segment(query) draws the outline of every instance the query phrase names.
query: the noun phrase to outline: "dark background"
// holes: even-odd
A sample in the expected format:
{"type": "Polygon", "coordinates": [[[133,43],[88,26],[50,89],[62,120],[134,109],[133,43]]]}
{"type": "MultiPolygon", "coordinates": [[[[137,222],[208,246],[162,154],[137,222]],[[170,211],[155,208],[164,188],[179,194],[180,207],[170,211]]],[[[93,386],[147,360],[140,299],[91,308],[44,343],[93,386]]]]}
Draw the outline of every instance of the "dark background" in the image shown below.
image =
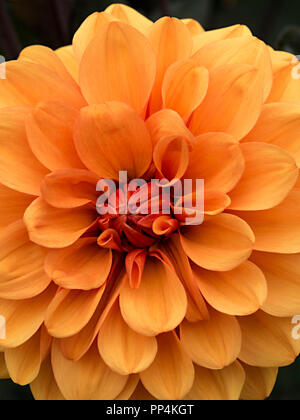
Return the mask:
{"type": "MultiPolygon", "coordinates": [[[[256,36],[262,39],[274,48],[288,51],[300,55],[300,0],[132,0],[122,1],[118,3],[126,3],[143,13],[151,19],[156,19],[164,15],[170,15],[182,18],[194,17],[208,30],[239,23],[248,25],[256,36]]],[[[0,0],[0,54],[5,56],[7,60],[16,58],[23,47],[33,44],[41,44],[56,48],[71,43],[73,33],[83,20],[92,12],[104,10],[112,1],[100,0],[0,0]]],[[[277,400],[300,400],[300,359],[294,365],[280,370],[279,379],[270,399],[277,400]]],[[[9,381],[0,381],[0,399],[23,400],[32,398],[29,390],[18,386],[9,381]]]]}

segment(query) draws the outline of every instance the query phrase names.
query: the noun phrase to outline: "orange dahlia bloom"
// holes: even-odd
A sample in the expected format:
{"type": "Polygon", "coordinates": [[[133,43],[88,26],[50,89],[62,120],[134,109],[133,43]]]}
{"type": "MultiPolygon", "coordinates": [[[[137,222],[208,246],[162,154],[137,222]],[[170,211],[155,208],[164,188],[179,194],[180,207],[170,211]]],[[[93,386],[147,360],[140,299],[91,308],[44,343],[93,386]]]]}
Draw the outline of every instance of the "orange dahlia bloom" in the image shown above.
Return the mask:
{"type": "MultiPolygon", "coordinates": [[[[6,332],[0,341],[0,375],[23,385],[30,384],[35,399],[263,399],[269,395],[275,383],[278,367],[289,365],[300,352],[300,341],[293,336],[292,316],[300,313],[300,184],[298,167],[300,163],[300,79],[293,76],[295,61],[291,54],[275,51],[253,36],[248,28],[240,25],[207,32],[195,21],[165,17],[153,23],[125,5],[112,5],[104,12],[90,15],[75,34],[73,44],[55,51],[42,46],[32,46],[22,51],[18,60],[7,63],[6,80],[0,80],[0,224],[0,314],[5,321],[6,332]],[[97,210],[99,180],[118,180],[120,171],[127,171],[129,181],[135,179],[204,179],[204,222],[197,225],[186,224],[186,213],[178,217],[174,211],[174,197],[170,198],[171,213],[130,214],[119,211],[127,202],[120,187],[116,193],[118,208],[114,215],[101,215],[97,210]]],[[[150,199],[146,183],[142,199],[148,206],[150,199]]]]}

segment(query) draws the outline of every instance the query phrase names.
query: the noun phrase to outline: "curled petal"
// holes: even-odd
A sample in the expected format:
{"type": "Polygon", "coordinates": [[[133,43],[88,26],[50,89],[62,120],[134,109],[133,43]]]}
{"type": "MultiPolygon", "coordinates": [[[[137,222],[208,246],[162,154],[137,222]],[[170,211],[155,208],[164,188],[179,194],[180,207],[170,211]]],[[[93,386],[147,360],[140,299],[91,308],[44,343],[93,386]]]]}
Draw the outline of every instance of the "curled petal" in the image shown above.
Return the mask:
{"type": "Polygon", "coordinates": [[[141,380],[147,390],[158,399],[177,400],[182,399],[184,395],[190,391],[194,380],[194,370],[192,362],[184,351],[174,331],[166,334],[161,335],[157,338],[158,344],[158,349],[156,357],[151,366],[140,374],[141,380]]]}
{"type": "Polygon", "coordinates": [[[210,310],[210,320],[193,323],[185,321],[180,325],[181,337],[181,342],[187,353],[191,357],[194,362],[203,367],[210,369],[221,369],[233,363],[239,355],[241,348],[242,337],[240,328],[237,319],[231,316],[222,314],[218,311],[210,310]]]}
{"type": "Polygon", "coordinates": [[[141,32],[147,34],[152,24],[152,22],[144,16],[132,8],[124,4],[112,4],[105,9],[105,14],[106,14],[132,26],[141,32]]]}
{"type": "Polygon", "coordinates": [[[170,269],[168,265],[162,262],[157,258],[152,257],[147,260],[139,289],[132,289],[127,281],[120,295],[120,305],[122,314],[125,320],[130,327],[137,332],[149,336],[153,336],[163,332],[169,331],[177,327],[184,317],[186,312],[187,304],[187,300],[184,288],[174,271],[170,269]]]}
{"type": "Polygon", "coordinates": [[[154,53],[148,40],[134,28],[126,24],[118,22],[113,22],[104,26],[100,29],[87,48],[81,61],[80,70],[80,85],[83,93],[88,103],[93,104],[102,103],[108,101],[119,101],[128,104],[138,112],[142,114],[144,111],[152,89],[155,78],[156,66],[154,53]]]}
{"type": "Polygon", "coordinates": [[[193,386],[190,392],[185,397],[185,399],[190,400],[232,401],[239,400],[245,380],[245,373],[243,367],[236,361],[231,365],[220,370],[214,370],[208,369],[195,365],[195,378],[193,386]]]}
{"type": "Polygon", "coordinates": [[[248,224],[239,218],[229,214],[223,214],[215,216],[208,216],[202,225],[196,226],[186,226],[181,229],[181,240],[183,248],[189,257],[199,266],[209,270],[220,271],[228,271],[236,267],[248,259],[252,251],[255,238],[248,224]]]}
{"type": "Polygon", "coordinates": [[[82,160],[89,169],[103,178],[119,179],[119,171],[123,171],[127,170],[129,178],[137,178],[146,172],[151,162],[152,154],[152,146],[150,136],[142,119],[134,110],[124,104],[116,102],[109,102],[111,103],[90,106],[82,110],[78,123],[75,130],[75,142],[78,153],[82,160]]]}

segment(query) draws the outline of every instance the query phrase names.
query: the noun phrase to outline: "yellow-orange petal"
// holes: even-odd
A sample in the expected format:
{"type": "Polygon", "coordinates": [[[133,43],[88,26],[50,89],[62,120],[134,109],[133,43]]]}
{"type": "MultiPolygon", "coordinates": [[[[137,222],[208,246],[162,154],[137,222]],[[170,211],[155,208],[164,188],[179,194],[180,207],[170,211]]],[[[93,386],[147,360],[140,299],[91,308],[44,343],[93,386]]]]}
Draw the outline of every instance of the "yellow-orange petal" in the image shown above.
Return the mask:
{"type": "Polygon", "coordinates": [[[231,365],[220,370],[214,370],[208,369],[195,365],[195,378],[193,386],[190,392],[185,397],[185,399],[190,400],[217,401],[234,401],[239,400],[245,380],[245,373],[240,363],[236,361],[231,365]]]}
{"type": "Polygon", "coordinates": [[[145,388],[158,399],[167,400],[179,400],[190,391],[194,380],[194,370],[192,362],[183,349],[175,333],[170,331],[169,333],[163,334],[157,337],[158,345],[158,349],[156,357],[151,366],[140,374],[141,380],[145,388]]]}
{"type": "Polygon", "coordinates": [[[274,80],[271,92],[266,103],[282,102],[299,104],[300,91],[299,74],[299,60],[292,54],[280,51],[271,51],[271,55],[273,64],[274,80]]]}
{"type": "Polygon", "coordinates": [[[117,19],[132,26],[141,32],[147,34],[153,22],[138,12],[134,9],[124,4],[112,4],[105,9],[105,14],[109,16],[117,19]]]}
{"type": "Polygon", "coordinates": [[[221,369],[233,363],[239,355],[241,348],[242,336],[238,321],[235,317],[223,314],[211,309],[210,312],[210,319],[206,321],[200,321],[195,323],[191,323],[187,321],[183,322],[180,327],[181,335],[181,342],[186,352],[196,364],[209,369],[221,369]]]}
{"type": "Polygon", "coordinates": [[[26,61],[11,61],[6,64],[6,79],[0,80],[0,107],[23,106],[34,106],[39,102],[43,100],[58,101],[64,103],[69,106],[79,109],[87,104],[82,96],[80,91],[72,82],[68,82],[49,69],[41,65],[26,61]]]}
{"type": "Polygon", "coordinates": [[[207,95],[201,104],[193,114],[188,125],[194,135],[210,132],[223,132],[233,135],[238,141],[250,132],[255,124],[260,114],[263,103],[263,81],[255,67],[247,64],[228,64],[214,69],[210,73],[210,81],[207,95]]]}
{"type": "Polygon", "coordinates": [[[196,138],[195,144],[190,154],[189,166],[185,174],[185,178],[190,179],[204,179],[205,185],[205,190],[209,190],[220,191],[226,193],[232,189],[238,182],[241,178],[245,167],[244,159],[240,145],[236,142],[232,136],[224,133],[207,133],[196,138]]]}
{"type": "Polygon", "coordinates": [[[84,167],[77,154],[74,146],[73,135],[74,124],[79,115],[78,110],[65,105],[65,104],[53,101],[45,101],[39,103],[35,108],[28,116],[26,120],[26,130],[28,141],[32,151],[36,157],[44,166],[53,171],[55,170],[69,168],[82,168],[84,167]]]}
{"type": "Polygon", "coordinates": [[[176,179],[180,179],[185,173],[188,167],[189,163],[189,147],[187,142],[184,137],[176,136],[169,136],[171,137],[166,137],[158,141],[154,150],[153,156],[153,160],[155,165],[157,169],[163,177],[170,181],[176,179]]]}
{"type": "Polygon", "coordinates": [[[198,51],[192,58],[200,65],[206,67],[210,71],[226,64],[247,64],[255,66],[258,70],[258,76],[262,79],[264,92],[263,95],[264,100],[266,100],[270,93],[272,87],[273,79],[272,63],[268,46],[262,41],[254,37],[243,36],[231,39],[227,39],[219,41],[206,45],[198,51]]]}
{"type": "Polygon", "coordinates": [[[13,107],[11,108],[5,108],[0,110],[0,182],[8,187],[21,192],[33,195],[39,195],[40,191],[40,183],[48,171],[34,156],[28,144],[25,128],[25,121],[31,109],[24,107],[13,107]]]}
{"type": "Polygon", "coordinates": [[[291,254],[300,252],[300,215],[299,211],[300,205],[300,190],[295,188],[282,203],[271,209],[257,212],[245,211],[235,211],[234,213],[245,220],[249,225],[253,231],[255,236],[255,240],[254,249],[260,251],[273,252],[278,253],[291,254]]]}
{"type": "Polygon", "coordinates": [[[143,114],[151,92],[154,82],[156,69],[155,56],[149,41],[140,33],[132,27],[126,24],[118,22],[113,22],[102,27],[87,48],[81,61],[80,68],[80,85],[84,96],[90,104],[102,103],[108,101],[118,101],[126,103],[136,110],[138,113],[143,114]]]}
{"type": "Polygon", "coordinates": [[[157,352],[157,345],[156,338],[144,336],[132,330],[125,322],[120,312],[118,301],[111,310],[101,328],[98,337],[98,346],[100,354],[106,364],[113,370],[122,375],[126,375],[140,372],[146,369],[152,364],[157,352]]]}
{"type": "Polygon", "coordinates": [[[57,287],[50,285],[43,293],[33,298],[19,301],[0,299],[1,314],[6,320],[6,339],[0,339],[0,346],[7,348],[14,348],[20,346],[28,340],[38,331],[44,320],[45,311],[52,299],[56,291],[57,287]]]}
{"type": "Polygon", "coordinates": [[[198,287],[193,274],[189,260],[181,245],[179,235],[173,235],[160,245],[160,248],[170,260],[175,269],[177,274],[185,288],[188,299],[188,307],[186,316],[188,320],[193,319],[193,321],[197,321],[205,319],[209,319],[209,315],[207,307],[203,297],[198,287]]]}
{"type": "Polygon", "coordinates": [[[0,227],[3,228],[7,227],[10,224],[23,218],[24,213],[26,209],[35,198],[34,196],[28,194],[24,194],[14,190],[7,187],[0,183],[0,227]]]}
{"type": "Polygon", "coordinates": [[[120,400],[122,401],[131,399],[132,396],[136,389],[139,382],[139,375],[137,374],[131,374],[128,379],[124,389],[122,391],[115,399],[116,400],[120,400]]]}
{"type": "Polygon", "coordinates": [[[156,54],[157,64],[157,71],[150,101],[150,115],[160,110],[162,106],[162,86],[165,74],[168,68],[177,61],[188,58],[190,56],[192,48],[192,37],[186,25],[177,18],[163,17],[155,22],[151,27],[148,35],[152,46],[156,54]]]}
{"type": "Polygon", "coordinates": [[[22,220],[20,220],[10,225],[1,231],[0,238],[0,270],[1,274],[0,281],[0,297],[3,299],[18,300],[31,298],[40,294],[47,288],[51,281],[50,277],[47,276],[44,270],[44,261],[46,254],[46,250],[30,241],[28,235],[27,231],[22,220]]]}
{"type": "Polygon", "coordinates": [[[58,400],[60,401],[65,399],[59,389],[56,382],[54,377],[50,358],[47,358],[41,366],[39,374],[35,380],[30,384],[30,388],[35,400],[48,401],[54,401],[58,400]]]}
{"type": "Polygon", "coordinates": [[[241,218],[228,214],[221,214],[216,216],[208,216],[202,225],[196,226],[186,226],[181,229],[181,240],[183,248],[191,260],[201,267],[209,270],[220,271],[228,271],[243,263],[251,254],[254,242],[254,235],[248,224],[244,222],[241,218]]]}
{"type": "Polygon", "coordinates": [[[238,319],[241,327],[243,340],[242,341],[242,348],[239,357],[242,361],[251,366],[268,367],[278,367],[286,366],[292,363],[299,354],[300,350],[300,341],[293,338],[292,331],[294,327],[290,318],[279,318],[271,316],[259,310],[258,312],[248,317],[242,317],[238,319]]]}
{"type": "Polygon", "coordinates": [[[124,388],[127,382],[128,376],[118,374],[114,372],[104,363],[99,354],[96,345],[91,348],[88,353],[77,362],[73,362],[65,358],[62,353],[57,339],[52,346],[52,365],[56,381],[62,393],[67,400],[110,400],[116,398],[124,388]]]}
{"type": "Polygon", "coordinates": [[[208,303],[217,310],[225,314],[242,316],[251,314],[257,311],[264,303],[267,297],[268,290],[266,280],[262,271],[253,263],[247,261],[234,269],[229,271],[223,272],[208,271],[194,265],[193,268],[193,273],[201,292],[208,303]]]}
{"type": "Polygon", "coordinates": [[[107,279],[112,265],[112,253],[110,249],[105,249],[98,246],[95,240],[86,238],[78,240],[74,245],[63,249],[49,251],[45,261],[45,270],[54,282],[60,286],[67,289],[73,289],[88,290],[95,289],[103,285],[107,279]]]}
{"type": "Polygon", "coordinates": [[[296,161],[298,166],[300,166],[300,104],[286,103],[271,103],[263,106],[261,114],[256,124],[249,134],[243,139],[243,142],[258,142],[270,143],[278,146],[290,153],[296,161]]]}
{"type": "Polygon", "coordinates": [[[250,30],[247,26],[243,25],[234,25],[232,26],[226,27],[214,30],[206,31],[194,37],[193,41],[193,51],[194,53],[205,46],[217,41],[234,38],[245,37],[249,38],[252,34],[250,30]]]}
{"type": "Polygon", "coordinates": [[[100,29],[102,27],[114,20],[110,16],[103,12],[95,12],[90,15],[85,19],[76,32],[73,38],[72,46],[74,55],[76,59],[79,64],[85,51],[97,33],[100,29]]]}
{"type": "Polygon", "coordinates": [[[18,60],[25,61],[23,60],[33,63],[38,64],[52,71],[62,78],[66,80],[68,83],[73,84],[76,89],[77,85],[64,65],[57,54],[52,49],[42,45],[32,45],[22,50],[19,56],[18,60]]]}
{"type": "Polygon", "coordinates": [[[296,314],[300,313],[300,254],[292,254],[288,255],[284,254],[277,254],[261,252],[253,252],[250,258],[263,272],[266,278],[268,289],[268,293],[267,298],[262,307],[263,310],[271,315],[281,317],[292,317],[296,314]]]}
{"type": "Polygon", "coordinates": [[[82,160],[89,169],[103,178],[119,179],[119,171],[128,171],[128,178],[137,178],[146,172],[151,162],[152,156],[152,143],[144,122],[138,114],[127,105],[117,102],[111,102],[105,104],[88,106],[81,111],[80,117],[75,129],[75,143],[78,153],[82,160]]]}
{"type": "Polygon", "coordinates": [[[187,121],[192,113],[202,102],[208,90],[209,78],[209,74],[207,69],[197,63],[195,60],[188,59],[176,62],[168,68],[164,77],[162,88],[163,103],[163,107],[174,110],[182,117],[184,121],[187,121]]]}
{"type": "Polygon", "coordinates": [[[42,198],[37,198],[27,209],[24,216],[24,221],[28,231],[30,240],[42,246],[52,248],[63,248],[71,245],[77,241],[93,224],[97,217],[97,214],[93,208],[88,205],[73,209],[58,209],[47,204],[42,198]]]}
{"type": "Polygon", "coordinates": [[[199,22],[193,19],[187,18],[181,20],[186,25],[190,32],[192,36],[198,35],[204,33],[205,31],[204,29],[199,22]]]}
{"type": "Polygon", "coordinates": [[[60,59],[63,63],[66,68],[75,81],[78,83],[79,75],[79,67],[78,63],[75,58],[73,51],[72,45],[68,45],[63,47],[59,48],[55,51],[56,54],[60,59]]]}
{"type": "Polygon", "coordinates": [[[135,401],[139,401],[156,400],[156,398],[147,391],[143,385],[141,381],[140,381],[137,386],[135,390],[130,399],[131,400],[135,401]]]}
{"type": "Polygon", "coordinates": [[[164,109],[152,115],[147,119],[146,124],[148,130],[151,136],[152,142],[154,146],[162,139],[166,137],[174,136],[178,136],[186,138],[189,143],[194,143],[194,137],[190,131],[189,131],[181,117],[174,111],[168,109],[164,109]]]}
{"type": "Polygon", "coordinates": [[[231,202],[230,209],[241,210],[265,210],[274,207],[282,202],[288,195],[296,183],[299,173],[296,163],[292,156],[287,152],[275,145],[255,142],[241,144],[241,149],[243,153],[245,161],[245,170],[241,179],[234,189],[230,193],[231,202]]]}
{"type": "Polygon", "coordinates": [[[96,190],[96,188],[99,177],[91,172],[83,169],[63,169],[55,171],[45,177],[41,185],[41,191],[43,199],[49,204],[57,208],[74,208],[82,206],[89,203],[96,203],[99,194],[96,190]]]}
{"type": "Polygon", "coordinates": [[[23,386],[28,384],[35,380],[39,373],[40,368],[41,364],[40,343],[40,333],[39,331],[35,334],[27,341],[20,346],[5,351],[5,359],[10,378],[16,383],[23,386]]]}
{"type": "Polygon", "coordinates": [[[257,401],[264,400],[269,397],[275,385],[278,373],[278,368],[268,368],[252,367],[243,363],[242,365],[246,375],[246,379],[241,395],[241,400],[252,401],[257,401]]]}
{"type": "Polygon", "coordinates": [[[146,262],[140,285],[138,289],[132,289],[127,281],[120,295],[120,305],[123,318],[132,329],[141,334],[152,336],[169,331],[177,327],[185,316],[187,307],[187,300],[185,291],[183,286],[176,274],[167,265],[156,258],[150,257],[146,262]]]}
{"type": "Polygon", "coordinates": [[[65,338],[70,337],[76,334],[85,327],[85,325],[89,322],[97,308],[97,307],[104,292],[105,286],[101,288],[90,291],[72,290],[61,289],[56,295],[48,307],[45,316],[45,325],[50,335],[57,338],[65,338]]]}

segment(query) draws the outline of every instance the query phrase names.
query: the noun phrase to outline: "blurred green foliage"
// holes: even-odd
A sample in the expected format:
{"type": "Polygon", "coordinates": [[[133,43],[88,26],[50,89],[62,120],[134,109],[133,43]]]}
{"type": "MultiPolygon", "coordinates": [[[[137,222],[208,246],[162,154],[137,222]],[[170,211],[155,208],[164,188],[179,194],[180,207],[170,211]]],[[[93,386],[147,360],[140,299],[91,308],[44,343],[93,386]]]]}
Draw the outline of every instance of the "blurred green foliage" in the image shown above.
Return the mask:
{"type": "MultiPolygon", "coordinates": [[[[300,0],[160,0],[140,0],[124,1],[120,0],[117,2],[128,4],[140,11],[152,19],[156,19],[166,14],[181,18],[192,17],[197,19],[207,30],[240,23],[248,25],[254,34],[275,48],[284,50],[300,55],[300,0]]],[[[106,0],[0,0],[0,53],[8,59],[16,58],[21,49],[30,44],[43,44],[55,48],[70,43],[74,32],[83,20],[92,12],[104,10],[112,1],[106,0]]],[[[296,363],[289,367],[280,370],[278,381],[270,400],[300,400],[300,358],[296,363]]],[[[9,381],[0,381],[0,400],[31,400],[32,396],[28,387],[20,387],[9,381]]]]}

